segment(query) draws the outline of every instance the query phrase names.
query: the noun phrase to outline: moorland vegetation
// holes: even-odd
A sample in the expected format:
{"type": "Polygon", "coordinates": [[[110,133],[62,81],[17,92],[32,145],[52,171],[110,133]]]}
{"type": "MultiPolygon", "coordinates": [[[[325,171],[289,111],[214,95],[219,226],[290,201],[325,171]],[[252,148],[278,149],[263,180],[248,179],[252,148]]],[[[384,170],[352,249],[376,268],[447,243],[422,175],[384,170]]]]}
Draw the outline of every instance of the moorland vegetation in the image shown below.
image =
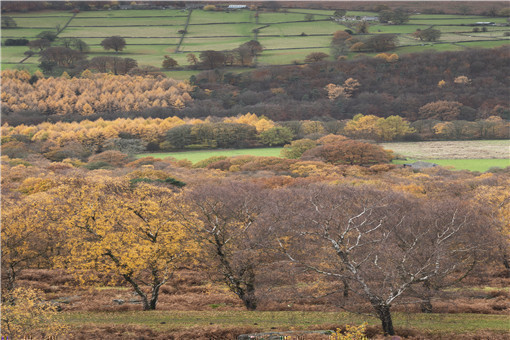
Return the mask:
{"type": "Polygon", "coordinates": [[[508,139],[510,134],[508,95],[510,66],[504,34],[508,10],[503,3],[467,4],[370,3],[358,4],[312,3],[313,10],[300,8],[299,1],[284,9],[279,2],[251,5],[248,9],[232,12],[220,4],[194,7],[184,2],[162,9],[169,3],[57,2],[2,2],[2,43],[11,62],[21,54],[29,69],[18,69],[3,61],[2,82],[1,173],[2,335],[10,338],[235,339],[239,334],[259,331],[328,330],[323,339],[398,336],[409,338],[504,338],[508,331],[510,268],[510,168],[492,168],[485,172],[453,171],[440,166],[420,167],[399,164],[389,142],[508,139]],[[147,152],[231,149],[282,146],[279,156],[242,155],[226,156],[215,153],[199,161],[143,154],[147,152]],[[303,62],[275,62],[270,51],[284,40],[284,53],[299,47],[303,62]],[[435,48],[463,48],[458,37],[473,38],[483,49],[418,53],[426,42],[435,48]],[[176,80],[166,75],[186,67],[189,80],[176,80]],[[210,38],[211,24],[225,36],[239,31],[240,36],[210,38]],[[136,26],[125,36],[126,26],[148,19],[154,23],[147,27],[136,26]],[[472,21],[489,19],[495,24],[471,27],[472,21]],[[221,51],[210,48],[212,38],[221,40],[221,51]],[[147,48],[140,44],[148,37],[155,39],[147,48]],[[371,14],[379,16],[379,23],[369,23],[371,14]],[[322,46],[306,45],[317,40],[322,46]]]}

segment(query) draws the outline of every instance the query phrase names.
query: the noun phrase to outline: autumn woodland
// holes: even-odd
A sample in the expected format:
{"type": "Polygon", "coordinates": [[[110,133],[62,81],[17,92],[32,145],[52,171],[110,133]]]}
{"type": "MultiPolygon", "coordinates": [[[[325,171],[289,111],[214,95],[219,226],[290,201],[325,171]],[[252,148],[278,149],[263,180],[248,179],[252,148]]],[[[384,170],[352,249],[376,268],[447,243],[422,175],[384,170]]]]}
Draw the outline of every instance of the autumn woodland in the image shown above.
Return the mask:
{"type": "MultiPolygon", "coordinates": [[[[2,2],[2,50],[21,51],[27,59],[15,64],[2,61],[1,116],[1,339],[309,339],[508,339],[510,307],[510,166],[487,167],[485,172],[432,164],[431,157],[393,150],[407,144],[420,149],[420,142],[437,142],[437,150],[476,141],[492,151],[460,152],[456,159],[482,163],[496,159],[508,165],[510,132],[510,45],[447,49],[402,51],[402,41],[442,43],[445,24],[416,24],[416,20],[471,20],[495,20],[477,25],[464,24],[459,34],[496,32],[498,41],[506,40],[510,8],[504,2],[400,2],[254,2],[237,9],[232,3],[91,1],[9,2],[2,2]],[[245,24],[224,19],[231,12],[254,21],[300,17],[283,25],[311,22],[329,33],[317,33],[316,39],[327,39],[328,49],[306,47],[306,58],[292,63],[268,62],[268,41],[262,26],[220,49],[197,41],[197,50],[185,53],[178,51],[199,15],[215,25],[245,24]],[[163,56],[130,52],[129,36],[80,36],[72,20],[96,22],[121,15],[136,20],[155,10],[170,11],[174,16],[154,16],[153,20],[188,20],[177,50],[163,56]],[[40,18],[72,18],[50,29],[40,18]],[[195,162],[185,156],[195,150],[208,154],[195,162]],[[240,155],[226,156],[224,150],[244,150],[240,155]],[[148,56],[159,64],[144,63],[148,56]]],[[[131,36],[154,28],[133,24],[131,36]]]]}

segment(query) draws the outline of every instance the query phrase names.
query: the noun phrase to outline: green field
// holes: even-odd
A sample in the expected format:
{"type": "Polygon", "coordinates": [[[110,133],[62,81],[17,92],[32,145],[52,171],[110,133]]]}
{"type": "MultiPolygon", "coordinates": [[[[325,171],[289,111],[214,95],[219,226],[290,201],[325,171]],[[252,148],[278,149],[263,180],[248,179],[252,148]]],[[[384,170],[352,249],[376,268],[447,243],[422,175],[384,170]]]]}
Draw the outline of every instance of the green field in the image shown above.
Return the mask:
{"type": "Polygon", "coordinates": [[[268,49],[278,49],[301,48],[308,48],[312,47],[315,48],[323,46],[325,42],[331,40],[331,37],[317,36],[304,36],[302,37],[287,37],[283,42],[281,38],[273,37],[263,37],[259,38],[260,43],[268,49]]]}
{"type": "Polygon", "coordinates": [[[186,21],[186,16],[180,17],[158,17],[150,18],[150,23],[148,18],[133,18],[129,19],[129,23],[126,23],[126,18],[116,17],[98,18],[86,17],[82,18],[78,17],[73,19],[72,24],[68,27],[83,26],[115,26],[138,25],[179,25],[184,26],[186,21]]]}
{"type": "Polygon", "coordinates": [[[329,47],[321,47],[323,48],[303,49],[284,49],[272,50],[264,52],[261,56],[257,58],[258,63],[262,65],[269,64],[290,64],[295,61],[299,62],[303,62],[307,55],[313,52],[323,52],[329,55],[329,47]]]}
{"type": "MultiPolygon", "coordinates": [[[[467,170],[472,171],[485,172],[492,168],[505,168],[510,166],[510,159],[425,159],[424,161],[437,164],[444,167],[453,169],[458,170],[467,170]]],[[[413,159],[404,160],[395,160],[394,163],[396,164],[413,163],[419,160],[413,159]]]]}
{"type": "MultiPolygon", "coordinates": [[[[395,164],[411,163],[420,160],[434,163],[457,170],[466,170],[484,172],[494,167],[503,168],[510,166],[510,141],[506,140],[481,140],[479,141],[461,141],[425,142],[382,143],[380,145],[386,149],[392,150],[401,157],[406,157],[406,160],[396,160],[395,164]]],[[[178,159],[187,159],[194,163],[215,156],[225,156],[229,157],[242,155],[265,156],[279,157],[282,147],[270,148],[231,149],[188,151],[165,153],[149,153],[136,155],[139,158],[149,156],[162,159],[168,157],[172,157],[178,159]]]]}
{"type": "MultiPolygon", "coordinates": [[[[211,323],[218,327],[247,326],[257,325],[259,329],[267,331],[273,327],[277,329],[291,329],[303,330],[312,325],[337,324],[360,324],[365,321],[372,325],[379,325],[380,321],[375,318],[368,316],[343,312],[339,313],[331,312],[270,311],[154,311],[141,313],[137,310],[127,312],[69,312],[63,313],[64,322],[72,327],[92,325],[96,326],[135,325],[144,326],[159,331],[190,328],[195,327],[210,327],[211,323]]],[[[412,328],[433,333],[453,333],[460,334],[484,330],[494,331],[502,334],[510,330],[510,324],[506,315],[493,315],[477,314],[475,318],[472,314],[425,314],[393,313],[393,320],[397,333],[400,328],[412,328]]]]}
{"type": "MultiPolygon", "coordinates": [[[[149,65],[160,67],[164,55],[169,55],[178,61],[181,66],[188,66],[185,54],[189,52],[198,52],[210,49],[221,50],[231,50],[255,37],[253,30],[266,25],[270,25],[259,30],[259,40],[265,49],[257,59],[260,64],[290,64],[296,61],[302,62],[309,53],[319,51],[328,53],[332,34],[347,27],[332,21],[323,21],[333,14],[334,10],[291,9],[277,12],[258,12],[247,10],[229,11],[214,11],[192,10],[190,18],[190,22],[178,53],[174,53],[182,35],[178,31],[184,29],[189,10],[116,10],[82,11],[71,20],[68,27],[59,34],[59,38],[72,37],[81,38],[92,47],[89,57],[114,54],[102,50],[100,43],[104,38],[115,35],[125,37],[127,45],[121,56],[136,59],[140,65],[149,65]],[[306,13],[315,15],[312,21],[304,21],[306,13]],[[303,33],[308,36],[297,36],[303,33]]],[[[510,39],[504,35],[510,28],[502,26],[488,26],[488,32],[472,33],[473,27],[467,25],[480,21],[491,21],[503,24],[506,19],[467,15],[411,15],[410,22],[402,25],[370,24],[369,34],[395,33],[399,35],[398,42],[400,46],[394,51],[401,54],[428,51],[432,50],[439,51],[461,50],[469,48],[490,48],[510,44],[510,39]],[[411,35],[419,28],[423,29],[432,25],[444,33],[438,42],[421,42],[411,35]]],[[[63,26],[71,17],[70,11],[42,11],[44,12],[10,13],[20,28],[2,30],[2,40],[9,38],[26,38],[32,41],[42,30],[52,30],[58,25],[63,26]]],[[[22,59],[25,48],[3,46],[2,68],[12,68],[22,59]]],[[[349,11],[347,16],[373,16],[378,14],[373,12],[349,11]]],[[[37,58],[28,61],[37,65],[37,58]]],[[[349,53],[349,59],[358,53],[349,53]]],[[[346,25],[355,25],[355,21],[346,25]]],[[[59,44],[58,38],[54,45],[59,44]]]]}
{"type": "Polygon", "coordinates": [[[328,38],[328,44],[331,40],[332,34],[337,30],[341,29],[338,24],[328,21],[322,21],[318,22],[310,22],[288,23],[272,24],[268,27],[260,30],[260,35],[278,35],[282,36],[289,35],[298,35],[303,32],[309,35],[314,34],[326,34],[330,35],[328,38]]]}
{"type": "Polygon", "coordinates": [[[187,159],[194,163],[215,156],[225,156],[229,157],[243,155],[264,156],[268,156],[279,157],[280,152],[282,148],[254,148],[252,149],[226,149],[212,150],[190,151],[179,152],[163,153],[153,153],[141,154],[137,155],[138,158],[145,157],[149,156],[162,159],[168,157],[172,157],[178,159],[187,159]]]}

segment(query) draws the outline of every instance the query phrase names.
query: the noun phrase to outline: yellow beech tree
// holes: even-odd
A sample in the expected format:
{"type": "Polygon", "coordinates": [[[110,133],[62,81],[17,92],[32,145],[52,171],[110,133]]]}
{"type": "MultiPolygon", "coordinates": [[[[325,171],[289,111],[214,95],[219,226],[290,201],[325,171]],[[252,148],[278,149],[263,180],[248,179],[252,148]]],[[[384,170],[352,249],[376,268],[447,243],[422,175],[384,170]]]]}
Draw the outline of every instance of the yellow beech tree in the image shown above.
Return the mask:
{"type": "Polygon", "coordinates": [[[137,178],[129,180],[125,178],[114,179],[96,176],[85,179],[73,179],[55,191],[55,201],[62,217],[59,232],[65,236],[68,253],[60,262],[84,278],[84,273],[91,274],[98,272],[117,274],[129,283],[142,300],[144,310],[155,310],[160,287],[167,282],[177,264],[181,264],[184,257],[195,250],[186,232],[176,221],[175,208],[176,193],[169,181],[159,181],[146,178],[137,178]]]}

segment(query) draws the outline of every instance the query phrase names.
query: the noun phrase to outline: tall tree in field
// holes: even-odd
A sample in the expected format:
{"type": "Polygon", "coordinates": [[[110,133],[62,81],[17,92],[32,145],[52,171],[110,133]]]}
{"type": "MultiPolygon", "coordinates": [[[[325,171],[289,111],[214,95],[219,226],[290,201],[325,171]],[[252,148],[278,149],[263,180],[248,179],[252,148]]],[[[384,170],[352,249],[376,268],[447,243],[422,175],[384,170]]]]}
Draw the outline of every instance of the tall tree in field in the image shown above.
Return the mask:
{"type": "Polygon", "coordinates": [[[210,183],[195,188],[187,194],[186,201],[192,212],[191,214],[183,212],[181,219],[183,224],[191,234],[196,236],[201,243],[206,256],[214,265],[231,291],[239,297],[247,309],[252,310],[257,309],[256,279],[267,252],[263,251],[263,242],[268,239],[262,235],[264,229],[260,228],[259,217],[263,209],[263,204],[265,197],[263,190],[259,186],[244,182],[224,181],[219,183],[210,183]]]}
{"type": "Polygon", "coordinates": [[[113,50],[117,53],[125,48],[126,44],[126,43],[125,39],[119,36],[111,36],[113,37],[106,38],[101,41],[100,45],[106,50],[113,50]]]}
{"type": "Polygon", "coordinates": [[[390,308],[404,297],[410,288],[431,280],[459,278],[472,269],[475,262],[483,258],[482,254],[487,246],[485,237],[490,231],[485,231],[484,222],[475,210],[464,202],[453,200],[437,202],[425,202],[390,192],[384,192],[365,187],[333,187],[324,185],[282,191],[275,201],[276,236],[281,250],[290,261],[318,274],[347,284],[347,289],[370,304],[381,322],[385,334],[395,335],[390,308]]]}
{"type": "Polygon", "coordinates": [[[199,57],[203,66],[206,68],[210,69],[214,69],[223,66],[225,62],[225,56],[223,52],[211,50],[207,50],[200,53],[199,57]]]}
{"type": "Polygon", "coordinates": [[[171,188],[164,186],[152,186],[148,177],[141,181],[134,179],[130,182],[126,179],[97,178],[73,179],[55,191],[55,206],[60,212],[62,218],[59,224],[59,231],[67,240],[66,245],[69,255],[62,260],[63,264],[80,272],[97,271],[119,275],[130,285],[142,301],[144,310],[156,310],[160,287],[167,282],[176,265],[180,264],[185,255],[195,250],[186,232],[177,221],[175,213],[175,193],[171,188]]]}
{"type": "Polygon", "coordinates": [[[170,69],[174,68],[178,66],[178,62],[174,59],[171,57],[167,55],[165,55],[162,63],[162,67],[166,69],[170,69]]]}
{"type": "Polygon", "coordinates": [[[309,54],[308,54],[305,59],[305,63],[310,63],[319,62],[329,57],[329,55],[325,53],[321,52],[313,52],[309,54]]]}
{"type": "Polygon", "coordinates": [[[350,44],[349,44],[348,40],[352,38],[350,34],[344,31],[340,30],[336,32],[335,32],[332,39],[330,46],[330,50],[332,55],[335,59],[339,57],[340,56],[345,55],[349,52],[349,48],[350,44]]]}

